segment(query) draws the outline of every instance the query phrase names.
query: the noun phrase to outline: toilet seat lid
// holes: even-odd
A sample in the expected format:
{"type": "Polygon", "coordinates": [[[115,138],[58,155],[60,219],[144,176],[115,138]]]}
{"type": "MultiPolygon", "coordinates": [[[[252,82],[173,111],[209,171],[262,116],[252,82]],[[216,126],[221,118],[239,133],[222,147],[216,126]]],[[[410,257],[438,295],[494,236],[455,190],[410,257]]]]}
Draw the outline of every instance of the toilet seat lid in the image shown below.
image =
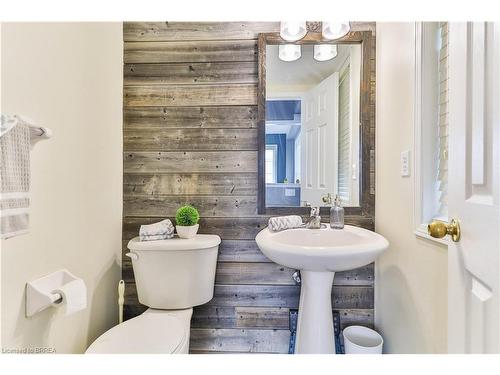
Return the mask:
{"type": "Polygon", "coordinates": [[[95,354],[163,354],[174,353],[184,341],[186,336],[182,321],[174,316],[163,313],[144,313],[144,314],[126,321],[109,330],[102,335],[87,349],[86,353],[95,354]]]}

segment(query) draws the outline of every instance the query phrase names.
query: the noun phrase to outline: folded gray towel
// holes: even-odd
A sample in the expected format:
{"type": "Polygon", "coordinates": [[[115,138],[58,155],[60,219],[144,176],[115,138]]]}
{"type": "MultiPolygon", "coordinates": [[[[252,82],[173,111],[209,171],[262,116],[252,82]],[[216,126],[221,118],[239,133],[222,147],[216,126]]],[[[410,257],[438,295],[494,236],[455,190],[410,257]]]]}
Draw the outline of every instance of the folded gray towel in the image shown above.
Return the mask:
{"type": "Polygon", "coordinates": [[[297,228],[303,226],[302,218],[297,215],[288,215],[290,216],[275,217],[269,218],[268,226],[271,231],[281,231],[281,230],[297,228]]]}
{"type": "Polygon", "coordinates": [[[140,236],[140,241],[149,241],[164,240],[168,239],[173,238],[174,235],[172,233],[171,235],[165,234],[161,234],[157,235],[152,235],[140,236]]]}
{"type": "Polygon", "coordinates": [[[172,238],[174,235],[174,227],[172,223],[168,218],[157,223],[146,225],[141,225],[139,233],[140,241],[157,240],[172,238]]]}

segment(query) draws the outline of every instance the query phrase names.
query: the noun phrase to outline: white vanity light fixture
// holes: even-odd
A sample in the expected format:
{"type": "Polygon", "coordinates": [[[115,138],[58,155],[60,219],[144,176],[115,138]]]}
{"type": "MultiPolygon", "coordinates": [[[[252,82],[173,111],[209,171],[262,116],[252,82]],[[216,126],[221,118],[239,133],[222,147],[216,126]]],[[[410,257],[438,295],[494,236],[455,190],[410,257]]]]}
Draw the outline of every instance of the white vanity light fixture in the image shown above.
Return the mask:
{"type": "Polygon", "coordinates": [[[337,55],[337,45],[331,44],[317,44],[319,45],[314,45],[314,53],[313,55],[315,60],[320,61],[327,61],[332,59],[336,57],[337,55]]]}
{"type": "Polygon", "coordinates": [[[283,45],[279,45],[279,59],[286,62],[289,62],[297,60],[301,57],[301,46],[299,45],[289,44],[285,44],[283,45]]]}
{"type": "Polygon", "coordinates": [[[280,34],[281,38],[285,40],[290,42],[297,41],[303,38],[307,33],[307,27],[305,21],[296,22],[283,22],[283,20],[280,24],[280,34]]]}
{"type": "Polygon", "coordinates": [[[350,25],[348,21],[344,21],[340,22],[322,22],[322,35],[324,39],[333,40],[338,39],[344,37],[350,30],[350,25]]]}

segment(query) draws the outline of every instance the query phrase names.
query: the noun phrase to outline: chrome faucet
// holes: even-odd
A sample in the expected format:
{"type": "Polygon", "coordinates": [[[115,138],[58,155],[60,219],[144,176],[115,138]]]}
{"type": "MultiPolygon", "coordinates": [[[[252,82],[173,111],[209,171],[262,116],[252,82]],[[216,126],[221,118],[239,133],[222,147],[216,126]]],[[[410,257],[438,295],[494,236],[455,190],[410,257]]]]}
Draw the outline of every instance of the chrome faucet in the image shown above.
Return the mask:
{"type": "Polygon", "coordinates": [[[311,229],[321,229],[321,223],[320,208],[318,207],[311,207],[310,215],[311,219],[309,221],[306,225],[306,228],[311,229]]]}

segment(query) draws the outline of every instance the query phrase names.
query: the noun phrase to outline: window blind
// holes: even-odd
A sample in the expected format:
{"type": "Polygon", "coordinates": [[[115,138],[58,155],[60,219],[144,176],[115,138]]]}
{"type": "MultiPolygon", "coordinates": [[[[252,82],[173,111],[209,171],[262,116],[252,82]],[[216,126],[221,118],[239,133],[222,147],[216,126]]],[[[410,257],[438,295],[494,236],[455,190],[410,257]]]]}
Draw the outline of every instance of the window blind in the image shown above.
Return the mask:
{"type": "Polygon", "coordinates": [[[345,69],[341,72],[339,83],[339,106],[338,137],[338,194],[342,201],[342,202],[346,203],[350,201],[351,183],[350,173],[351,157],[351,127],[350,104],[350,65],[347,65],[345,69]]]}
{"type": "Polygon", "coordinates": [[[448,142],[449,120],[449,100],[448,59],[449,55],[448,30],[448,23],[443,21],[440,25],[440,39],[439,62],[439,83],[438,136],[438,169],[437,173],[438,191],[438,214],[440,218],[447,219],[448,215],[448,205],[447,201],[448,197],[447,193],[448,189],[448,142]]]}

